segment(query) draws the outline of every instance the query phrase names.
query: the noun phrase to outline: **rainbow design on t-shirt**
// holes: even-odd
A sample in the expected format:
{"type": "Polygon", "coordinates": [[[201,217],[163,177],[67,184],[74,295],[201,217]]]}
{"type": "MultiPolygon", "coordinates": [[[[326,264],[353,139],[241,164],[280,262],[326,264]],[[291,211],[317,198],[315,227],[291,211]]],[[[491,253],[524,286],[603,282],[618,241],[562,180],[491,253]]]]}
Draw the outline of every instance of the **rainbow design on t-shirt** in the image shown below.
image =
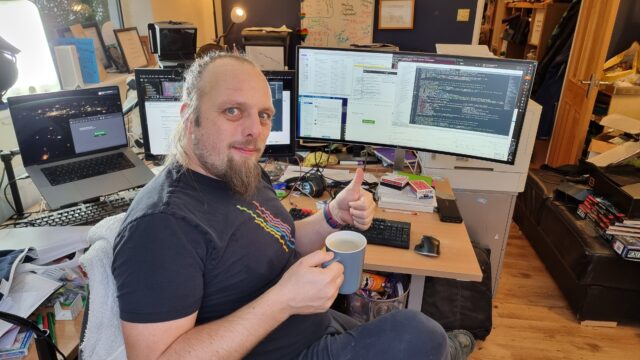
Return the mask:
{"type": "Polygon", "coordinates": [[[291,249],[295,248],[295,240],[292,235],[291,227],[280,219],[274,216],[257,202],[253,200],[253,204],[257,207],[255,211],[239,205],[237,205],[237,208],[249,214],[254,218],[254,222],[264,229],[268,233],[275,237],[282,246],[285,252],[287,252],[291,249]]]}

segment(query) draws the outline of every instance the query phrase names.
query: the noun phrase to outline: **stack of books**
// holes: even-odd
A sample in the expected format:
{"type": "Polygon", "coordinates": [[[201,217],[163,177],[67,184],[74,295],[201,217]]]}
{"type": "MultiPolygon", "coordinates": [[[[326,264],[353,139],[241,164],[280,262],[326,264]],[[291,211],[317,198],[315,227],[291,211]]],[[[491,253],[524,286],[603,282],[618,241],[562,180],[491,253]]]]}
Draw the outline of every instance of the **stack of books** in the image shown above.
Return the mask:
{"type": "Polygon", "coordinates": [[[390,209],[412,211],[433,212],[437,204],[435,196],[428,198],[418,198],[414,192],[407,186],[400,190],[395,189],[383,186],[378,186],[377,189],[378,203],[378,207],[390,209]]]}
{"type": "Polygon", "coordinates": [[[577,213],[580,217],[589,221],[603,238],[610,244],[615,252],[625,259],[629,260],[640,261],[640,219],[626,219],[624,215],[617,210],[611,203],[600,197],[589,195],[578,207],[577,213]]]}

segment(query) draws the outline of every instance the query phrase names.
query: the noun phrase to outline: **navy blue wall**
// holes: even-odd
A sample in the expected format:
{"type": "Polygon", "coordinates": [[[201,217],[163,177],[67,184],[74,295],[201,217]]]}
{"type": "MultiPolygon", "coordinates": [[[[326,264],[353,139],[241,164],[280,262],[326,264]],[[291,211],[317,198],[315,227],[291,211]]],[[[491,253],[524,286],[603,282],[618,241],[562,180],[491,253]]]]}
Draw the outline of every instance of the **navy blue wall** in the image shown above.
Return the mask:
{"type": "Polygon", "coordinates": [[[378,7],[376,5],[373,41],[381,43],[389,43],[397,46],[404,51],[435,52],[435,43],[449,43],[470,44],[472,39],[475,16],[477,4],[477,0],[415,0],[414,30],[377,30],[378,16],[378,7]],[[468,22],[456,22],[457,12],[459,8],[471,9],[471,13],[468,22]]]}

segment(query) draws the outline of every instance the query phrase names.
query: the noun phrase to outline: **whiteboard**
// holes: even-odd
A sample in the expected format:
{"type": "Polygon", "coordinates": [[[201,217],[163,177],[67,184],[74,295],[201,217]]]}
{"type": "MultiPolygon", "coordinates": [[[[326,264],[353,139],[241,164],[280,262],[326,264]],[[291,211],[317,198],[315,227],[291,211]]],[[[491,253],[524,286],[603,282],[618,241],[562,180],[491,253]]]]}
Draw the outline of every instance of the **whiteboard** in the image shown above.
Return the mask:
{"type": "Polygon", "coordinates": [[[351,44],[368,44],[372,42],[373,36],[373,25],[375,0],[306,0],[301,3],[301,12],[305,15],[301,22],[302,28],[308,30],[308,35],[303,45],[312,46],[337,47],[347,47],[351,44]]]}

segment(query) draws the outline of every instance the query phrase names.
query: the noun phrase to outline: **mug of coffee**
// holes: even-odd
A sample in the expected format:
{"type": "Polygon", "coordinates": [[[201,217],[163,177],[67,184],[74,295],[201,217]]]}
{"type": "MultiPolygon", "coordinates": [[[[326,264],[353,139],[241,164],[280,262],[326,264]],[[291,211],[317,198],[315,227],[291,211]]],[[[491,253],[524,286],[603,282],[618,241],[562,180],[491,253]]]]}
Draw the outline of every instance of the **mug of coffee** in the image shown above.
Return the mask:
{"type": "Polygon", "coordinates": [[[334,259],[323,265],[325,267],[338,260],[344,267],[344,280],[339,290],[339,294],[351,294],[357,291],[360,286],[361,280],[361,275],[364,263],[365,249],[367,243],[366,239],[362,234],[352,231],[338,231],[328,236],[325,241],[326,249],[334,253],[334,259]]]}

